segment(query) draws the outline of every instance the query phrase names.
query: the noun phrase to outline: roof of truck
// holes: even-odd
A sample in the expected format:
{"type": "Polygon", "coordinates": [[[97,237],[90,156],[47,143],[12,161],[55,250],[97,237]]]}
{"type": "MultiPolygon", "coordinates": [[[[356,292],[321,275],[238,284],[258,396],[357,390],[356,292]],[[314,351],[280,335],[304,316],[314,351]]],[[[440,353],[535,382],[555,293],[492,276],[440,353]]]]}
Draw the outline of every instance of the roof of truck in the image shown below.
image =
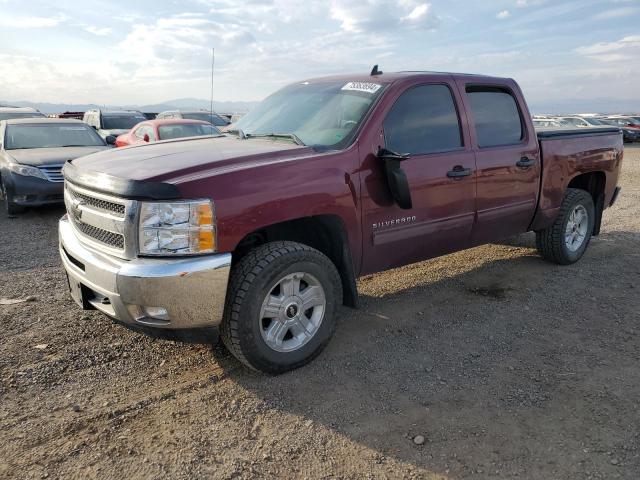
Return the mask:
{"type": "Polygon", "coordinates": [[[401,71],[397,72],[381,73],[374,75],[364,73],[354,74],[348,74],[311,78],[300,83],[307,82],[332,81],[343,81],[347,82],[351,81],[370,82],[389,84],[399,80],[415,77],[443,77],[466,78],[489,79],[500,81],[506,81],[511,79],[500,77],[496,77],[478,74],[445,72],[425,71],[401,71]]]}

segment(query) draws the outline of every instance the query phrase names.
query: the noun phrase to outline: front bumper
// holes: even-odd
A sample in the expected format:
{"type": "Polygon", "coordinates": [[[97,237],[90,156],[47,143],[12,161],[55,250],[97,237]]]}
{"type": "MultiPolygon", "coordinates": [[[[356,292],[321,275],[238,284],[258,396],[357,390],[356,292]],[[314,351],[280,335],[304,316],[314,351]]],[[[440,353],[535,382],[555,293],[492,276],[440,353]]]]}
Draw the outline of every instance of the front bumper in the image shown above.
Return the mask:
{"type": "Polygon", "coordinates": [[[59,221],[59,239],[60,255],[71,286],[81,293],[81,302],[84,309],[96,309],[124,323],[172,329],[186,329],[218,326],[222,318],[231,263],[231,253],[189,258],[159,259],[143,258],[124,260],[102,253],[82,243],[76,235],[66,215],[59,221]],[[161,319],[145,316],[143,307],[164,308],[167,312],[167,319],[161,319]]]}
{"type": "Polygon", "coordinates": [[[53,182],[35,177],[19,175],[11,172],[5,171],[3,177],[8,190],[12,192],[14,196],[14,204],[22,206],[38,206],[48,204],[63,202],[63,190],[64,186],[63,182],[53,182]]]}

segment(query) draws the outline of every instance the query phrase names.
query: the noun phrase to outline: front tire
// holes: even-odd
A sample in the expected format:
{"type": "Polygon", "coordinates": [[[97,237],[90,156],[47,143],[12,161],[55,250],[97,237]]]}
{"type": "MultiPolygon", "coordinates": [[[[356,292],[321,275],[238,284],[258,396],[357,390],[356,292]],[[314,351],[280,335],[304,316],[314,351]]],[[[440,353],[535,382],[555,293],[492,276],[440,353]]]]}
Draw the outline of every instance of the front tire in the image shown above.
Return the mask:
{"type": "Polygon", "coordinates": [[[317,250],[299,243],[287,241],[279,241],[265,244],[250,251],[232,269],[223,320],[220,327],[221,338],[229,351],[240,361],[251,368],[270,374],[279,374],[302,366],[314,359],[325,347],[335,330],[337,309],[342,302],[341,280],[338,271],[330,259],[317,250]]]}
{"type": "Polygon", "coordinates": [[[595,220],[595,210],[593,200],[589,193],[580,189],[569,188],[563,200],[558,216],[553,224],[546,229],[536,232],[536,247],[543,258],[549,261],[563,265],[575,263],[582,257],[587,248],[593,232],[595,220]]]}
{"type": "Polygon", "coordinates": [[[4,183],[4,181],[0,181],[0,197],[2,198],[5,211],[10,218],[24,212],[24,207],[17,205],[13,202],[13,193],[8,189],[4,183]]]}

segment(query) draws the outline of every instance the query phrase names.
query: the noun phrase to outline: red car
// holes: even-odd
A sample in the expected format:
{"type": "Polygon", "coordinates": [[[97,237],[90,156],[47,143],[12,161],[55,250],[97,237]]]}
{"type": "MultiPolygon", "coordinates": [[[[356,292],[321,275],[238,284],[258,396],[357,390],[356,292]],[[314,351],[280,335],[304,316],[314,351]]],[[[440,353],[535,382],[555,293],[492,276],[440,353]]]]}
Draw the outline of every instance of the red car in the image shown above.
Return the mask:
{"type": "Polygon", "coordinates": [[[221,133],[216,127],[207,122],[198,120],[178,119],[168,119],[166,120],[155,120],[145,121],[137,124],[128,132],[117,137],[115,146],[119,147],[179,138],[217,135],[221,133]]]}

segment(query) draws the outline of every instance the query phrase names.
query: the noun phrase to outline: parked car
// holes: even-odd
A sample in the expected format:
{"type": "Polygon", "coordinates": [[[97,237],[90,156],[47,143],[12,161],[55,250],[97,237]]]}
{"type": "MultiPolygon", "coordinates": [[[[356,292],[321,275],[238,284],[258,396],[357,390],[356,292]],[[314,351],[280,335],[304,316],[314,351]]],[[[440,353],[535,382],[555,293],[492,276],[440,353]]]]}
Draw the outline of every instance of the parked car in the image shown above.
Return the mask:
{"type": "Polygon", "coordinates": [[[228,125],[230,121],[214,112],[206,111],[202,110],[198,111],[191,111],[174,110],[170,111],[165,111],[158,114],[156,118],[159,119],[188,119],[206,121],[217,127],[223,127],[228,125]]]}
{"type": "Polygon", "coordinates": [[[84,113],[83,120],[97,131],[100,136],[111,145],[115,144],[115,140],[117,136],[128,132],[132,127],[141,122],[147,119],[140,111],[122,110],[123,111],[92,109],[84,113]]]}
{"type": "Polygon", "coordinates": [[[116,147],[122,147],[137,144],[150,143],[163,140],[191,137],[195,137],[217,135],[222,132],[208,122],[195,120],[187,120],[183,119],[171,120],[153,120],[140,123],[131,129],[128,133],[118,136],[115,143],[116,147]]]}
{"type": "Polygon", "coordinates": [[[162,329],[219,328],[224,345],[245,365],[264,372],[278,373],[298,367],[316,357],[332,337],[339,305],[357,306],[356,278],[533,230],[538,250],[545,259],[565,266],[581,259],[593,234],[598,235],[603,210],[614,203],[620,190],[617,184],[624,150],[619,128],[550,129],[535,132],[520,88],[513,80],[475,75],[428,73],[377,73],[369,75],[336,76],[295,83],[271,95],[240,120],[227,135],[185,141],[167,141],[135,149],[115,149],[65,164],[67,214],[59,223],[61,260],[68,274],[73,298],[84,308],[96,309],[124,323],[162,329]]]}
{"type": "Polygon", "coordinates": [[[623,141],[626,143],[632,143],[640,141],[640,129],[626,124],[627,122],[623,120],[622,121],[617,117],[604,117],[596,119],[602,124],[607,125],[616,126],[620,128],[622,132],[623,136],[623,141]]]}
{"type": "Polygon", "coordinates": [[[59,203],[63,201],[63,178],[61,170],[65,162],[92,153],[109,148],[96,132],[83,122],[76,120],[40,118],[24,118],[0,121],[0,188],[6,212],[10,215],[18,214],[26,207],[39,206],[51,203],[59,203]]]}
{"type": "Polygon", "coordinates": [[[574,127],[583,128],[588,128],[593,126],[587,119],[579,116],[562,116],[557,118],[565,122],[569,125],[574,127]]]}
{"type": "Polygon", "coordinates": [[[33,108],[29,107],[0,107],[0,121],[12,119],[23,118],[46,118],[46,116],[37,110],[33,108]]]}
{"type": "Polygon", "coordinates": [[[631,117],[619,116],[608,116],[603,118],[607,123],[618,126],[622,128],[627,128],[640,130],[640,122],[631,117]]]}
{"type": "Polygon", "coordinates": [[[537,128],[544,127],[557,127],[561,128],[566,125],[566,122],[562,122],[558,120],[552,119],[533,118],[532,120],[533,126],[537,128]]]}

